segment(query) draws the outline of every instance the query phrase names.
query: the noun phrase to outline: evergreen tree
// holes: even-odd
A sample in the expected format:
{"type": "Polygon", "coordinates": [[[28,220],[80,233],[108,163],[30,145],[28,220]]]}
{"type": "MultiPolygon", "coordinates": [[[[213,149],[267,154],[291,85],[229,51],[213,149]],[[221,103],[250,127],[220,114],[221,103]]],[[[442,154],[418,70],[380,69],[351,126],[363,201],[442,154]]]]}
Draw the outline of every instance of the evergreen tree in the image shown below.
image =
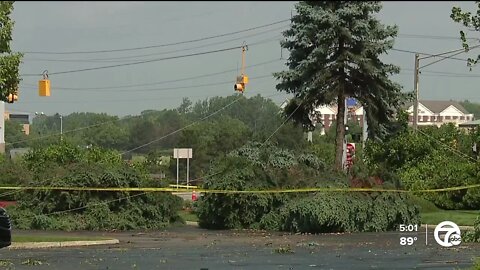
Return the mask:
{"type": "Polygon", "coordinates": [[[335,166],[337,170],[342,170],[342,156],[345,131],[344,119],[345,99],[349,97],[356,98],[362,105],[366,111],[368,122],[368,129],[369,137],[380,139],[384,137],[397,109],[402,105],[403,97],[400,85],[389,80],[389,75],[399,73],[399,68],[393,65],[385,64],[378,57],[392,47],[397,31],[397,26],[386,26],[380,23],[373,15],[381,10],[381,4],[377,2],[319,1],[303,1],[295,5],[297,13],[292,19],[291,27],[282,33],[286,39],[281,42],[281,46],[289,50],[290,54],[287,65],[290,70],[279,72],[274,74],[280,82],[276,86],[278,90],[294,94],[294,97],[285,108],[285,113],[291,116],[296,123],[301,123],[305,129],[313,129],[311,114],[316,106],[337,103],[335,166]]]}

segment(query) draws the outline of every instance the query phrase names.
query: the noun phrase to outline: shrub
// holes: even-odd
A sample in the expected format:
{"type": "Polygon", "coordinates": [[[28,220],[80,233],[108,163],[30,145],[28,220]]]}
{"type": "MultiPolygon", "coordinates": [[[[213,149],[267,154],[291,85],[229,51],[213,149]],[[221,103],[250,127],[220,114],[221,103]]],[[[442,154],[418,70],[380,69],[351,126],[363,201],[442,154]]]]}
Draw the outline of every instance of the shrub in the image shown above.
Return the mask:
{"type": "MultiPolygon", "coordinates": [[[[399,223],[418,222],[418,209],[412,204],[405,195],[395,194],[325,193],[280,193],[216,194],[206,193],[198,202],[197,212],[200,226],[205,228],[218,229],[243,228],[308,232],[368,231],[393,230],[399,223]]],[[[345,175],[328,171],[320,161],[313,156],[305,155],[297,155],[290,151],[278,149],[270,144],[263,148],[257,144],[252,144],[233,152],[226,158],[216,161],[211,169],[212,177],[205,182],[204,187],[208,189],[227,190],[258,190],[315,187],[349,187],[345,175]]]]}
{"type": "MultiPolygon", "coordinates": [[[[480,184],[480,178],[477,177],[478,164],[472,164],[463,160],[455,159],[443,152],[435,151],[430,157],[413,166],[406,167],[399,174],[403,184],[407,189],[415,191],[415,190],[436,189],[476,184],[480,184]]],[[[445,209],[476,209],[480,208],[480,200],[479,189],[468,189],[444,192],[427,193],[419,194],[424,198],[434,203],[439,207],[445,209]]]]}
{"type": "MultiPolygon", "coordinates": [[[[169,193],[107,192],[91,191],[28,190],[17,194],[18,205],[9,209],[14,227],[23,229],[78,230],[119,230],[161,228],[180,219],[177,212],[182,206],[182,199],[169,193]]],[[[42,176],[42,180],[35,184],[56,187],[141,187],[152,186],[152,180],[148,178],[142,167],[134,167],[122,162],[113,152],[100,149],[82,149],[65,144],[59,146],[55,145],[45,149],[38,149],[28,154],[25,161],[36,177],[42,176]],[[39,167],[37,158],[50,158],[50,171],[39,167]],[[60,157],[63,153],[67,153],[64,157],[60,157]]],[[[165,183],[155,183],[160,187],[165,183]]]]}
{"type": "Polygon", "coordinates": [[[398,224],[413,224],[419,222],[418,214],[419,214],[418,208],[409,202],[407,197],[399,194],[379,193],[366,194],[366,193],[317,193],[297,201],[291,201],[280,209],[280,219],[278,223],[282,225],[282,230],[297,232],[309,232],[314,233],[337,232],[374,231],[378,231],[395,230],[398,224]]]}
{"type": "Polygon", "coordinates": [[[463,237],[462,237],[465,242],[480,242],[480,215],[479,215],[474,223],[474,227],[473,231],[466,231],[463,237]]]}

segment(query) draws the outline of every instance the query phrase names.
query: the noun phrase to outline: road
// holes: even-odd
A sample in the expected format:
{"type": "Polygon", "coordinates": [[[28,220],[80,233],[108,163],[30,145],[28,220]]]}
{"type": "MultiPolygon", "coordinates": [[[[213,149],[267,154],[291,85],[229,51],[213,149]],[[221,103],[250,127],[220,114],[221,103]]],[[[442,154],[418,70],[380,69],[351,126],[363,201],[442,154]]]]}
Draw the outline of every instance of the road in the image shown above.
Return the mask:
{"type": "MultiPolygon", "coordinates": [[[[120,240],[120,244],[111,246],[33,250],[0,250],[0,265],[5,269],[159,269],[258,269],[266,270],[273,269],[463,269],[472,265],[472,257],[480,255],[480,244],[462,244],[456,248],[443,248],[436,244],[431,233],[426,246],[424,233],[414,233],[408,234],[396,232],[379,233],[329,234],[314,235],[243,231],[209,231],[190,226],[182,226],[155,232],[126,232],[104,233],[87,232],[61,233],[67,235],[90,235],[112,237],[120,240]],[[418,237],[413,246],[400,246],[399,241],[400,236],[418,237]]],[[[48,234],[43,232],[33,232],[39,234],[48,234]]]]}

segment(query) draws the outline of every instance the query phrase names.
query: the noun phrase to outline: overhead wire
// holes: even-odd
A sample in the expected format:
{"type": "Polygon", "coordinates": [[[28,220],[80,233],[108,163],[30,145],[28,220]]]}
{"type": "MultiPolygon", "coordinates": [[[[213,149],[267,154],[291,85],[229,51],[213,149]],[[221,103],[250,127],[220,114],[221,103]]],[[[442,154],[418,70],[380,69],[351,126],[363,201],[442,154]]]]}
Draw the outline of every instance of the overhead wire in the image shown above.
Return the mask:
{"type": "MultiPolygon", "coordinates": [[[[456,37],[452,36],[447,36],[433,35],[415,34],[398,34],[397,36],[401,38],[409,38],[428,39],[450,39],[455,40],[453,39],[460,40],[461,40],[460,36],[456,37]]],[[[468,37],[465,39],[470,40],[480,40],[477,38],[468,38],[468,37]]]]}
{"type": "Polygon", "coordinates": [[[25,51],[22,53],[29,54],[91,54],[100,53],[121,52],[126,51],[141,50],[155,48],[165,47],[178,45],[203,41],[216,38],[228,36],[250,31],[263,28],[274,25],[286,22],[292,19],[285,19],[282,20],[259,26],[249,28],[232,32],[215,35],[212,36],[195,39],[184,41],[153,45],[136,47],[132,48],[114,49],[103,50],[81,51],[59,52],[37,51],[25,51]]]}
{"type": "MultiPolygon", "coordinates": [[[[131,115],[133,116],[126,116],[126,117],[113,120],[99,123],[83,127],[70,130],[63,131],[63,135],[91,128],[109,124],[114,123],[120,121],[127,120],[131,118],[140,117],[136,115],[131,115]]],[[[62,135],[59,133],[55,133],[53,134],[49,134],[33,138],[26,139],[13,142],[7,142],[4,144],[9,145],[10,145],[31,141],[62,135]]],[[[261,76],[265,78],[273,75],[269,75],[267,76],[261,76]]],[[[254,76],[251,79],[255,80],[254,76]]],[[[277,95],[281,95],[281,92],[280,94],[277,95]]],[[[151,112],[154,113],[155,111],[151,112]]]]}
{"type": "MultiPolygon", "coordinates": [[[[155,56],[168,54],[187,51],[218,45],[227,43],[248,38],[283,29],[286,27],[284,26],[281,27],[264,31],[245,36],[240,37],[223,41],[220,41],[199,46],[193,47],[162,52],[153,53],[140,55],[127,56],[115,57],[104,58],[86,59],[62,59],[28,58],[23,59],[29,61],[35,61],[58,62],[92,62],[96,63],[101,62],[129,62],[138,61],[142,59],[131,59],[133,58],[137,58],[155,56]]],[[[260,42],[266,42],[276,40],[271,37],[260,42]]],[[[259,40],[255,42],[248,44],[259,44],[259,40]]]]}
{"type": "MultiPolygon", "coordinates": [[[[103,66],[88,68],[78,69],[65,71],[55,72],[49,72],[48,75],[56,75],[81,72],[97,70],[112,68],[125,66],[129,66],[149,63],[162,61],[176,59],[189,57],[203,55],[211,54],[221,52],[229,51],[241,48],[243,46],[235,46],[237,47],[232,47],[202,52],[182,55],[168,57],[153,59],[134,62],[119,64],[103,66]]],[[[44,74],[23,74],[20,76],[40,76],[44,74]]]]}
{"type": "MultiPolygon", "coordinates": [[[[415,54],[421,54],[431,56],[436,56],[435,54],[428,53],[416,51],[408,50],[393,48],[389,50],[400,52],[415,54]]],[[[467,59],[466,59],[454,57],[437,56],[437,57],[444,58],[446,58],[454,60],[465,61],[465,62],[469,60],[467,59]]]]}
{"type": "Polygon", "coordinates": [[[448,145],[436,139],[430,135],[424,132],[420,129],[418,129],[419,133],[427,137],[436,142],[442,146],[446,149],[450,150],[450,151],[458,156],[466,159],[469,161],[474,163],[478,161],[472,157],[471,157],[456,149],[455,149],[448,145]]]}
{"type": "MultiPolygon", "coordinates": [[[[115,86],[97,87],[73,87],[55,86],[54,89],[71,90],[93,90],[112,89],[129,88],[134,87],[145,86],[149,86],[177,82],[188,81],[201,78],[209,77],[217,75],[225,74],[231,72],[237,71],[237,69],[230,69],[228,70],[211,73],[194,76],[177,79],[160,81],[151,83],[143,84],[119,85],[115,86]]],[[[246,68],[250,68],[269,64],[281,61],[280,59],[273,59],[263,62],[247,66],[246,68]]],[[[37,85],[31,84],[23,84],[25,85],[29,85],[33,87],[37,87],[37,85]]]]}
{"type": "MultiPolygon", "coordinates": [[[[231,80],[219,82],[203,84],[198,84],[186,86],[182,86],[166,87],[162,88],[142,89],[136,89],[132,90],[128,89],[105,89],[101,91],[103,92],[107,92],[111,91],[118,92],[130,92],[134,93],[139,92],[148,92],[155,91],[153,92],[162,91],[176,90],[183,89],[188,89],[209,86],[223,85],[232,83],[232,79],[231,80]]],[[[251,79],[260,79],[274,76],[272,75],[263,75],[261,76],[251,77],[251,79]]],[[[82,90],[76,89],[71,89],[67,91],[79,91],[83,92],[87,91],[94,91],[98,93],[98,91],[97,90],[93,90],[83,89],[82,90]]]]}
{"type": "MultiPolygon", "coordinates": [[[[95,206],[102,205],[107,205],[110,203],[139,196],[146,195],[148,192],[143,192],[138,194],[128,195],[124,197],[111,200],[104,202],[98,202],[94,204],[90,204],[74,208],[64,210],[56,211],[40,215],[44,216],[58,214],[80,210],[95,206]]],[[[242,96],[239,97],[239,98],[228,104],[222,108],[207,116],[195,122],[180,129],[179,130],[182,130],[190,126],[195,123],[205,120],[221,111],[222,111],[240,100],[242,96]]],[[[177,130],[143,145],[138,147],[144,147],[152,143],[165,138],[178,132],[177,130]]],[[[293,114],[293,112],[287,119],[287,120],[282,123],[264,142],[261,147],[283,126],[293,114]]],[[[191,181],[191,182],[195,182],[203,178],[203,179],[212,177],[224,172],[222,171],[218,171],[220,172],[213,173],[207,176],[200,177],[191,181]]],[[[134,149],[121,153],[123,154],[136,150],[134,149]]],[[[301,103],[297,107],[294,112],[300,107],[301,103]]],[[[22,191],[20,190],[15,190],[14,193],[22,191]]],[[[0,194],[1,198],[4,194],[0,194]]],[[[39,216],[38,214],[34,216],[39,216]]]]}
{"type": "MultiPolygon", "coordinates": [[[[168,134],[155,139],[147,143],[143,144],[139,146],[126,151],[120,154],[122,156],[127,153],[140,149],[151,144],[159,141],[179,132],[191,126],[207,119],[215,115],[239,101],[242,97],[243,96],[239,96],[237,99],[216,111],[206,116],[199,120],[193,122],[188,125],[187,125],[168,134]]],[[[110,121],[77,129],[75,130],[78,130],[88,128],[93,126],[97,126],[102,124],[114,122],[119,121],[125,119],[119,119],[111,121],[110,121]]],[[[2,197],[15,194],[21,191],[22,190],[15,190],[17,191],[5,192],[7,193],[0,194],[0,197],[2,197]]],[[[272,94],[274,95],[265,96],[268,97],[274,96],[277,94],[272,94]]],[[[82,209],[84,208],[82,206],[82,208],[78,208],[77,210],[82,209]]]]}

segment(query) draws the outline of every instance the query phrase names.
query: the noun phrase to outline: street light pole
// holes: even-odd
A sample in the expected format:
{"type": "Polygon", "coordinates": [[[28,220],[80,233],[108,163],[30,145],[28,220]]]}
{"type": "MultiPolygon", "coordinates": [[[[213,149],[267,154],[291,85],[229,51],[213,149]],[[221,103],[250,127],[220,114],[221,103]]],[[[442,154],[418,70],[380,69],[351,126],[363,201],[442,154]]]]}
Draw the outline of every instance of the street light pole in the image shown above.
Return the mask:
{"type": "Polygon", "coordinates": [[[61,133],[61,141],[63,141],[63,118],[61,114],[60,117],[60,127],[61,131],[60,129],[61,133]]]}

